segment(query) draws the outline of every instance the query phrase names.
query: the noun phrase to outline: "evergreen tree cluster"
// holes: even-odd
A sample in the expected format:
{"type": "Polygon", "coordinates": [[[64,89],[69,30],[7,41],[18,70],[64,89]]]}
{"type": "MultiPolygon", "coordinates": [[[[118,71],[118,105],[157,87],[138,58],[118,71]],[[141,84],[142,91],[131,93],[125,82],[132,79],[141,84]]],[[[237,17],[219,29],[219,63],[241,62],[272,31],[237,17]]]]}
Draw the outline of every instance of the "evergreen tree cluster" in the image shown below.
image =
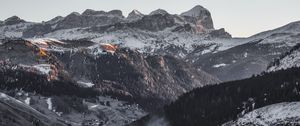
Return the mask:
{"type": "Polygon", "coordinates": [[[2,64],[0,68],[0,90],[12,90],[21,89],[27,92],[33,92],[38,93],[45,96],[61,95],[76,96],[84,98],[89,98],[96,97],[99,93],[93,89],[91,88],[84,88],[80,87],[74,82],[67,78],[63,77],[60,76],[59,79],[55,80],[48,81],[47,76],[38,74],[36,72],[32,72],[21,69],[16,65],[6,64],[2,64]]]}
{"type": "Polygon", "coordinates": [[[254,76],[248,79],[241,80],[222,83],[223,84],[211,85],[196,89],[179,97],[179,99],[164,108],[165,113],[172,126],[215,126],[220,125],[229,121],[234,120],[246,113],[254,109],[260,108],[268,105],[282,102],[286,102],[299,101],[300,99],[300,68],[291,68],[286,70],[282,70],[270,73],[266,73],[258,76],[254,76]]]}

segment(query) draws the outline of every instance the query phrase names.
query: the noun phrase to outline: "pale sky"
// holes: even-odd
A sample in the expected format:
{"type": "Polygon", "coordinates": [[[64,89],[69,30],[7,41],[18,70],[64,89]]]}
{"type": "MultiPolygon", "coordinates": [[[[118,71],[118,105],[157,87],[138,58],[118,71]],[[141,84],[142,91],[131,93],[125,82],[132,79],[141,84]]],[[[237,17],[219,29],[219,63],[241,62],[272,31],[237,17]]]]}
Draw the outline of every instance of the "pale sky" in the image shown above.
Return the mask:
{"type": "Polygon", "coordinates": [[[291,22],[300,20],[300,0],[0,0],[0,20],[4,20],[9,17],[16,15],[25,20],[37,22],[49,20],[59,15],[64,17],[72,12],[82,12],[86,9],[102,10],[107,11],[115,9],[122,10],[125,17],[132,9],[136,9],[145,14],[147,14],[154,10],[160,8],[165,10],[172,14],[179,14],[192,8],[197,5],[201,5],[208,9],[211,12],[215,28],[224,28],[235,37],[245,37],[267,30],[273,29],[291,22]]]}

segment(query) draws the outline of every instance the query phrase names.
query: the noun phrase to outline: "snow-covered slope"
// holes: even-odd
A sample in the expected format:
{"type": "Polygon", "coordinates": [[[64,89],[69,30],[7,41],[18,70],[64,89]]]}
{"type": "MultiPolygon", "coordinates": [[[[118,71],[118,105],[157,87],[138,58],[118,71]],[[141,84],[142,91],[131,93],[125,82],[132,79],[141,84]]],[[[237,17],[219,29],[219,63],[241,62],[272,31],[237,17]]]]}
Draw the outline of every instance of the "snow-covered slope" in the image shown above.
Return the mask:
{"type": "Polygon", "coordinates": [[[179,33],[171,31],[175,28],[170,28],[162,31],[154,32],[150,32],[136,29],[135,31],[130,29],[121,31],[120,30],[116,31],[103,33],[99,34],[100,33],[89,33],[82,30],[75,29],[73,30],[62,30],[54,32],[45,35],[43,36],[48,38],[65,39],[85,39],[87,38],[94,42],[99,43],[108,43],[119,44],[124,47],[128,47],[132,49],[137,49],[141,52],[151,53],[155,53],[159,52],[168,54],[169,52],[173,55],[183,57],[189,53],[195,50],[196,47],[203,46],[201,54],[212,52],[216,52],[224,50],[245,43],[244,41],[240,41],[241,39],[212,38],[210,38],[210,34],[202,34],[204,35],[193,34],[186,32],[179,33]],[[167,51],[172,48],[181,48],[183,49],[178,51],[173,53],[167,51]],[[161,51],[166,50],[165,53],[161,51]]]}
{"type": "Polygon", "coordinates": [[[27,104],[24,103],[19,100],[16,99],[5,94],[0,92],[0,114],[1,112],[0,121],[1,119],[0,125],[11,126],[21,126],[44,125],[58,125],[65,126],[67,125],[63,123],[56,120],[56,118],[51,117],[41,113],[27,104]]]}
{"type": "MultiPolygon", "coordinates": [[[[284,125],[295,126],[300,125],[300,102],[283,102],[285,103],[280,103],[266,106],[252,111],[247,113],[241,117],[240,116],[237,120],[228,122],[222,125],[223,126],[273,126],[277,125],[276,126],[280,125],[280,126],[284,125]]],[[[149,118],[146,122],[142,122],[145,124],[141,124],[139,125],[150,126],[171,126],[169,122],[164,118],[166,117],[158,117],[155,115],[153,116],[149,116],[150,120],[149,118]]],[[[138,121],[137,123],[131,124],[133,126],[139,126],[138,121]]]]}
{"type": "Polygon", "coordinates": [[[15,98],[14,98],[3,93],[0,93],[0,105],[1,107],[0,112],[10,111],[6,113],[9,119],[7,120],[0,115],[0,119],[4,119],[0,122],[0,125],[7,125],[12,124],[9,126],[31,126],[30,122],[31,123],[37,123],[47,125],[55,124],[59,124],[63,126],[69,124],[76,126],[86,125],[89,124],[88,126],[97,126],[101,124],[108,126],[120,126],[124,125],[145,115],[147,113],[141,109],[137,104],[132,104],[122,101],[108,97],[98,97],[97,102],[89,101],[89,99],[80,99],[78,103],[78,98],[73,98],[74,102],[70,103],[69,99],[62,96],[47,97],[32,93],[27,93],[21,90],[16,90],[16,92],[9,92],[11,93],[15,93],[15,98]],[[78,107],[70,106],[70,104],[74,104],[78,107]],[[16,118],[13,116],[21,116],[25,116],[16,118]],[[87,108],[79,108],[83,106],[87,108]],[[21,125],[17,123],[22,122],[21,125]],[[55,121],[59,119],[59,122],[55,121]],[[66,109],[61,109],[64,107],[66,109]]]}
{"type": "Polygon", "coordinates": [[[15,24],[11,25],[8,25],[0,26],[0,38],[6,38],[4,37],[11,38],[19,38],[23,36],[23,34],[24,30],[25,30],[31,26],[35,24],[36,23],[31,23],[24,22],[15,24]]]}
{"type": "Polygon", "coordinates": [[[261,108],[252,111],[239,118],[235,121],[226,123],[227,124],[223,124],[223,126],[254,126],[252,125],[261,126],[265,126],[284,125],[289,125],[293,126],[300,125],[300,102],[288,102],[284,103],[280,103],[271,105],[261,108]]]}
{"type": "Polygon", "coordinates": [[[270,64],[267,71],[274,71],[278,70],[285,69],[293,67],[299,67],[300,65],[300,44],[297,44],[299,45],[293,47],[290,51],[286,52],[285,54],[280,56],[280,57],[276,59],[271,63],[270,64]]]}

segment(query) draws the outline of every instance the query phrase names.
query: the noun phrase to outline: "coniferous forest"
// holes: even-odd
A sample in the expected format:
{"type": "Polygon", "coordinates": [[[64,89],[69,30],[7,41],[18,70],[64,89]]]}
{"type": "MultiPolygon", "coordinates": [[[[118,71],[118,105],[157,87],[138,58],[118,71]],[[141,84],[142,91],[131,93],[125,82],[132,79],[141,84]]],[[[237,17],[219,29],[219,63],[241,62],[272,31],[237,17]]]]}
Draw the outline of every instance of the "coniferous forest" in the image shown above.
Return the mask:
{"type": "Polygon", "coordinates": [[[206,86],[205,87],[196,89],[190,92],[179,97],[179,99],[168,106],[164,108],[166,116],[170,122],[174,126],[215,126],[220,125],[229,121],[234,120],[238,117],[245,113],[258,108],[268,105],[283,102],[300,101],[300,84],[299,86],[300,79],[300,68],[290,68],[290,69],[269,73],[264,73],[261,75],[254,76],[248,79],[233,81],[220,84],[216,85],[206,86]]]}

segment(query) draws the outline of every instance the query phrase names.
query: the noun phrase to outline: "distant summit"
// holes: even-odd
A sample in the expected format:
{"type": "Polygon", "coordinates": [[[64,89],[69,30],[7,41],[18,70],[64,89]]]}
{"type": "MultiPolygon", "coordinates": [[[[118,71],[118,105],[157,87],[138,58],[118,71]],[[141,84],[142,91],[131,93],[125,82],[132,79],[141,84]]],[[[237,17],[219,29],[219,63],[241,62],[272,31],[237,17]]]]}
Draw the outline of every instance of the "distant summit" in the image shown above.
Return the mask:
{"type": "Polygon", "coordinates": [[[181,16],[185,16],[196,17],[201,17],[205,15],[209,15],[204,13],[209,12],[207,9],[199,5],[198,5],[194,7],[190,10],[181,14],[181,16]]]}
{"type": "Polygon", "coordinates": [[[168,14],[168,12],[162,9],[158,9],[156,10],[151,12],[149,15],[155,15],[159,14],[163,15],[168,14]]]}
{"type": "Polygon", "coordinates": [[[134,11],[130,12],[127,18],[127,19],[132,20],[134,20],[142,18],[144,15],[145,14],[143,14],[137,10],[132,10],[134,11]]]}
{"type": "Polygon", "coordinates": [[[123,17],[122,11],[118,10],[113,10],[108,12],[102,11],[97,11],[90,9],[85,10],[82,14],[84,16],[110,16],[123,17]]]}
{"type": "Polygon", "coordinates": [[[5,26],[6,25],[12,25],[25,22],[26,21],[22,19],[17,16],[13,16],[8,18],[4,21],[5,26]]]}
{"type": "Polygon", "coordinates": [[[180,15],[187,18],[187,19],[191,19],[189,20],[194,21],[195,24],[200,24],[204,27],[208,29],[214,29],[213,22],[210,12],[205,8],[199,5],[198,5],[194,7],[190,10],[181,14],[180,15]]]}

